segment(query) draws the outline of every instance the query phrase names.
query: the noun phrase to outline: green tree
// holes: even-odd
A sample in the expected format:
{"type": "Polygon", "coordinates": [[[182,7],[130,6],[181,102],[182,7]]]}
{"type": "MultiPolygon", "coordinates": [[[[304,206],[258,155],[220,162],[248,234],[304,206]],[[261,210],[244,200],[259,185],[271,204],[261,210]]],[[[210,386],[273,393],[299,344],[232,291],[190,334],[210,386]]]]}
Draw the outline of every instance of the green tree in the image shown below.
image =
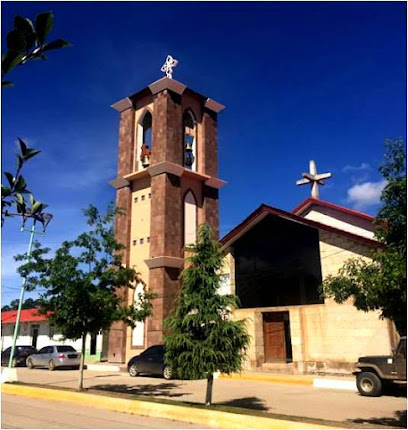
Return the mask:
{"type": "Polygon", "coordinates": [[[381,196],[382,205],[375,221],[377,228],[375,235],[384,247],[372,253],[372,262],[359,258],[347,261],[336,276],[330,276],[323,282],[323,294],[327,297],[333,297],[337,303],[342,303],[350,297],[354,297],[354,305],[357,309],[365,311],[380,310],[382,318],[389,318],[394,322],[400,334],[406,334],[407,320],[406,294],[407,290],[406,264],[407,260],[406,244],[407,236],[406,169],[406,155],[402,139],[391,140],[387,139],[385,143],[386,152],[384,161],[379,170],[387,182],[381,196]]]}
{"type": "MultiPolygon", "coordinates": [[[[46,290],[40,297],[41,313],[51,312],[50,321],[56,325],[64,337],[73,340],[82,339],[82,355],[78,385],[78,390],[83,390],[83,368],[85,352],[85,340],[87,334],[96,334],[104,330],[108,330],[113,322],[122,321],[133,327],[137,321],[143,321],[152,311],[151,299],[155,296],[146,292],[135,305],[128,306],[117,293],[118,288],[134,288],[135,282],[139,281],[139,275],[133,269],[122,266],[122,251],[126,248],[115,239],[113,224],[114,218],[122,213],[110,206],[105,214],[101,215],[97,209],[92,205],[84,211],[90,230],[81,234],[74,241],[65,241],[52,258],[45,258],[50,249],[43,249],[37,244],[33,252],[32,261],[21,266],[18,270],[21,276],[27,277],[27,288],[32,290],[37,286],[43,286],[46,290]]],[[[26,259],[24,254],[15,258],[20,261],[26,259]]]]}
{"type": "Polygon", "coordinates": [[[241,370],[249,342],[244,320],[232,321],[230,317],[232,310],[238,306],[236,295],[218,295],[218,290],[220,283],[220,271],[223,265],[223,256],[218,242],[211,239],[211,230],[207,223],[198,229],[197,243],[188,249],[194,253],[187,260],[187,266],[182,273],[182,284],[178,296],[177,304],[171,316],[165,320],[165,326],[169,332],[165,337],[166,352],[165,357],[166,364],[170,366],[173,372],[182,378],[191,379],[207,378],[207,387],[205,403],[210,406],[212,398],[213,373],[218,371],[228,374],[241,370]]]}
{"type": "MultiPolygon", "coordinates": [[[[22,309],[30,309],[35,308],[40,306],[40,301],[36,299],[28,298],[23,302],[22,307],[22,309]]],[[[6,305],[1,308],[2,312],[3,311],[17,310],[18,308],[19,303],[19,299],[15,299],[11,301],[9,305],[6,305]]]]}
{"type": "Polygon", "coordinates": [[[72,45],[65,40],[59,39],[49,42],[46,41],[53,27],[54,18],[52,12],[44,12],[37,16],[34,23],[28,18],[17,15],[14,19],[14,28],[6,35],[7,49],[2,57],[2,87],[14,85],[9,81],[4,81],[3,77],[17,66],[20,66],[30,61],[39,59],[43,60],[47,59],[45,52],[70,46],[72,45]]]}
{"type": "MultiPolygon", "coordinates": [[[[34,25],[29,18],[25,18],[18,15],[14,18],[14,28],[8,33],[6,38],[7,44],[7,49],[2,57],[2,87],[9,87],[13,85],[10,81],[5,81],[4,77],[17,66],[25,64],[30,61],[39,59],[46,60],[45,52],[70,46],[72,45],[65,40],[59,39],[49,42],[46,41],[53,27],[54,19],[52,12],[45,12],[38,15],[35,19],[34,25]]],[[[19,216],[23,217],[23,221],[28,217],[39,215],[48,206],[39,201],[36,201],[28,189],[24,178],[21,173],[24,164],[36,155],[41,151],[29,147],[19,138],[20,151],[17,155],[17,170],[15,174],[8,172],[4,173],[7,179],[8,185],[1,185],[2,191],[1,216],[1,223],[3,228],[6,217],[13,216],[19,216]],[[15,206],[17,212],[11,212],[11,206],[15,206]],[[28,200],[24,197],[26,195],[30,196],[28,200]]]]}

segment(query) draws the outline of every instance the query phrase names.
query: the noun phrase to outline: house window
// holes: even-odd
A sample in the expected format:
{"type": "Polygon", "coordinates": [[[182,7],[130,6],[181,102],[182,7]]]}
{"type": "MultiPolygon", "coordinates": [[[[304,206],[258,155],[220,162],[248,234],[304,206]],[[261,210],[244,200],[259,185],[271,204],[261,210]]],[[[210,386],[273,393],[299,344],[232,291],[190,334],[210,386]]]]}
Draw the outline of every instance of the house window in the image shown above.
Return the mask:
{"type": "Polygon", "coordinates": [[[136,246],[137,244],[137,240],[133,240],[133,246],[136,246]]]}
{"type": "Polygon", "coordinates": [[[145,195],[142,195],[141,198],[142,201],[146,200],[145,199],[145,195]]]}
{"type": "Polygon", "coordinates": [[[52,339],[53,339],[55,332],[55,328],[54,324],[51,324],[49,327],[49,338],[52,339]]]}
{"type": "Polygon", "coordinates": [[[149,199],[151,199],[151,193],[149,193],[148,196],[149,199]]]}
{"type": "Polygon", "coordinates": [[[138,201],[138,197],[135,197],[134,199],[134,203],[137,203],[138,201]]]}
{"type": "Polygon", "coordinates": [[[147,243],[150,243],[150,237],[147,237],[147,243]]]}
{"type": "Polygon", "coordinates": [[[141,245],[144,243],[144,239],[142,237],[139,241],[141,245]]]}

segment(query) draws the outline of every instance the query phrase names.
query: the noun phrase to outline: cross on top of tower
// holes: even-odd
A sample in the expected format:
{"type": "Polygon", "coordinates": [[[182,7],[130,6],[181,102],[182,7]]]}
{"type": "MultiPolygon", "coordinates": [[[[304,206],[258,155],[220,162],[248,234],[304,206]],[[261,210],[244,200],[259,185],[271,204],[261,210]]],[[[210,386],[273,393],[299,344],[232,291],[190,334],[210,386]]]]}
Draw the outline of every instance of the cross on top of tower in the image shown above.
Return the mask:
{"type": "Polygon", "coordinates": [[[170,55],[168,55],[165,62],[161,68],[161,71],[165,73],[168,78],[172,79],[173,68],[177,66],[178,62],[176,59],[175,59],[170,55]]]}
{"type": "Polygon", "coordinates": [[[318,185],[323,185],[325,184],[323,180],[329,178],[333,175],[330,173],[317,174],[316,166],[314,160],[309,160],[309,173],[302,173],[303,179],[296,181],[296,185],[303,185],[309,183],[312,185],[311,194],[312,197],[318,199],[319,197],[318,185]]]}

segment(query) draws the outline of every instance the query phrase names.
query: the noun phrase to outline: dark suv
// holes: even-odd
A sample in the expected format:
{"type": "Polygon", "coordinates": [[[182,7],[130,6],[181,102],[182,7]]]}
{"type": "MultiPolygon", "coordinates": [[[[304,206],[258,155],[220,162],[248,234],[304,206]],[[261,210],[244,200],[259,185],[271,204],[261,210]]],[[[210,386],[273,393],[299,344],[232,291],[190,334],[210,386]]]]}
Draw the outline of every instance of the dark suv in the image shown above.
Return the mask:
{"type": "Polygon", "coordinates": [[[364,396],[371,396],[369,397],[381,396],[384,386],[392,383],[406,384],[407,378],[406,372],[407,364],[406,360],[407,348],[407,338],[402,336],[398,346],[393,353],[393,355],[385,356],[374,356],[360,357],[356,365],[357,368],[355,372],[358,391],[364,396]]]}

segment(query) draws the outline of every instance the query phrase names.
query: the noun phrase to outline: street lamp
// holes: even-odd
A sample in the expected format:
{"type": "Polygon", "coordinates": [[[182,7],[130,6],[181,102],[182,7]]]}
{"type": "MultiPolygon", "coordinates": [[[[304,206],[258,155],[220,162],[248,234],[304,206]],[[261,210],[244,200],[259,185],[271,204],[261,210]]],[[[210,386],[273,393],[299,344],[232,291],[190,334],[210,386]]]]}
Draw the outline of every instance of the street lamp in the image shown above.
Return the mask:
{"type": "MultiPolygon", "coordinates": [[[[31,259],[32,248],[35,234],[43,236],[45,235],[45,231],[47,227],[53,216],[48,213],[33,214],[35,215],[25,214],[23,215],[21,231],[30,232],[30,239],[28,247],[27,256],[26,262],[29,263],[31,259]],[[31,229],[26,229],[25,224],[28,218],[33,218],[33,223],[31,229]],[[43,227],[43,231],[41,232],[35,230],[35,226],[37,221],[41,223],[43,227]]],[[[27,277],[24,277],[23,279],[18,308],[12,346],[10,356],[8,368],[11,369],[13,366],[13,361],[18,334],[20,322],[20,317],[23,300],[26,287],[27,277]]]]}

